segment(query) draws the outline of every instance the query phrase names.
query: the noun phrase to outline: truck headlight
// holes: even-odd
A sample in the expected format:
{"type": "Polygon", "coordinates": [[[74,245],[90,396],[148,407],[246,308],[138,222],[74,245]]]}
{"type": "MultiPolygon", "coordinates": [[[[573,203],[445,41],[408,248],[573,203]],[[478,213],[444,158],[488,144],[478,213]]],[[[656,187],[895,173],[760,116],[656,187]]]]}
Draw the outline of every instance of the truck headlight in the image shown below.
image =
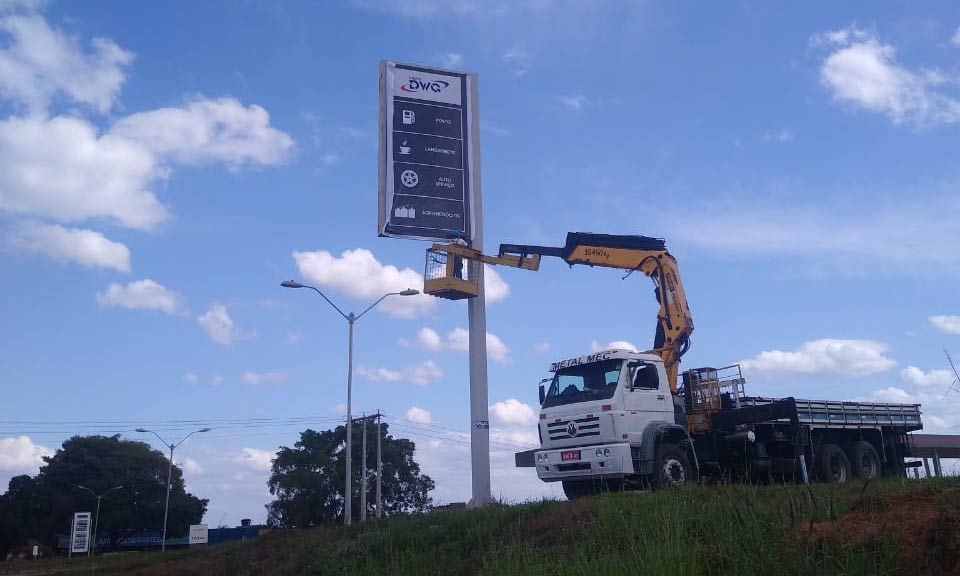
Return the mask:
{"type": "Polygon", "coordinates": [[[599,448],[597,448],[595,452],[596,456],[597,457],[599,458],[603,456],[603,450],[599,448]]]}
{"type": "Polygon", "coordinates": [[[609,448],[604,448],[603,450],[603,454],[605,457],[609,457],[611,454],[611,452],[609,448]]]}

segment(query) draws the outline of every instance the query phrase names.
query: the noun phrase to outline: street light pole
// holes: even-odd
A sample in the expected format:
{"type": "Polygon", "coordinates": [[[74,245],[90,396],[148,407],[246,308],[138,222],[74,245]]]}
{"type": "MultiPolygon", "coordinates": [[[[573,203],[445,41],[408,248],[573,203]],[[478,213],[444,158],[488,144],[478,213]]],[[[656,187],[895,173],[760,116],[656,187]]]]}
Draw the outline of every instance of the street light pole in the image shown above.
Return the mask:
{"type": "Polygon", "coordinates": [[[407,289],[400,292],[391,292],[383,295],[358,315],[345,313],[324,294],[318,288],[292,280],[282,281],[281,286],[287,288],[307,288],[316,292],[348,322],[349,328],[348,351],[347,399],[346,430],[345,486],[344,499],[344,523],[349,526],[352,522],[352,391],[354,326],[355,322],[389,296],[397,295],[402,296],[413,296],[419,294],[419,290],[407,289]]]}
{"type": "Polygon", "coordinates": [[[101,501],[102,498],[114,490],[122,489],[124,486],[119,486],[113,487],[98,495],[91,489],[81,485],[76,485],[77,488],[90,492],[97,500],[96,510],[94,518],[94,527],[93,538],[91,542],[91,545],[88,551],[88,556],[94,556],[98,535],[98,524],[101,501]]]}
{"type": "Polygon", "coordinates": [[[164,516],[162,536],[161,551],[165,552],[170,493],[171,491],[172,471],[174,450],[191,436],[197,433],[204,433],[210,431],[210,428],[204,428],[190,432],[177,443],[169,443],[155,431],[137,427],[136,431],[140,433],[153,433],[170,451],[168,467],[168,471],[164,512],[164,516]]]}

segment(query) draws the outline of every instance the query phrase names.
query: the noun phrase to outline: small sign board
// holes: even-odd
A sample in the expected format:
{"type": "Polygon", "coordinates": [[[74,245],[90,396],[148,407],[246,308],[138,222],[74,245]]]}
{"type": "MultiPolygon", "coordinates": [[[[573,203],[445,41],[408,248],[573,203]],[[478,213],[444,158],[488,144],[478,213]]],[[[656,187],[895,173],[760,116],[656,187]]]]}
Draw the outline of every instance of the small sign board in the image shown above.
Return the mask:
{"type": "Polygon", "coordinates": [[[71,533],[70,554],[86,553],[89,549],[91,526],[91,518],[92,514],[89,512],[77,512],[74,516],[71,533]]]}
{"type": "Polygon", "coordinates": [[[190,525],[189,530],[189,545],[208,544],[208,525],[204,524],[199,524],[197,525],[190,525]]]}
{"type": "Polygon", "coordinates": [[[475,229],[475,192],[479,192],[479,130],[477,114],[477,75],[384,61],[380,65],[380,142],[378,235],[429,240],[444,239],[462,239],[471,242],[475,229]]]}

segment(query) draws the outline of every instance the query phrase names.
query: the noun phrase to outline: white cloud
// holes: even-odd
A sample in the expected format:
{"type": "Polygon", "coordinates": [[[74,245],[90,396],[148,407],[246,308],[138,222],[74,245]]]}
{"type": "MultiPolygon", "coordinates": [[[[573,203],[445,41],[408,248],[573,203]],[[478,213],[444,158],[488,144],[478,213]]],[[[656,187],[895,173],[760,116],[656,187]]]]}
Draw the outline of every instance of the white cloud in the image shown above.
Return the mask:
{"type": "Polygon", "coordinates": [[[579,95],[564,96],[560,96],[561,103],[569,109],[575,111],[579,112],[588,101],[588,99],[583,95],[577,94],[579,95]]]}
{"type": "Polygon", "coordinates": [[[512,75],[516,78],[524,77],[529,71],[532,66],[533,58],[523,47],[516,47],[503,54],[501,58],[506,64],[510,66],[512,70],[512,75]]]}
{"type": "Polygon", "coordinates": [[[404,376],[400,371],[392,370],[383,367],[375,368],[371,368],[360,366],[356,370],[356,374],[373,381],[384,382],[395,382],[403,380],[404,376]]]}
{"type": "Polygon", "coordinates": [[[783,128],[778,131],[764,134],[763,139],[767,141],[786,142],[792,141],[794,138],[793,132],[787,128],[783,128]]]}
{"type": "Polygon", "coordinates": [[[262,471],[267,471],[271,469],[272,465],[272,460],[275,455],[273,452],[254,448],[243,448],[235,460],[246,465],[255,470],[262,471]]]}
{"type": "Polygon", "coordinates": [[[32,112],[43,113],[55,96],[62,95],[75,102],[87,105],[102,113],[109,112],[125,80],[124,68],[133,61],[133,54],[122,49],[109,39],[97,38],[92,40],[89,51],[78,41],[51,27],[42,16],[36,14],[7,16],[0,20],[0,33],[7,38],[0,53],[0,94],[24,105],[32,112]]]}
{"type": "Polygon", "coordinates": [[[286,134],[272,127],[266,110],[256,105],[244,106],[234,98],[220,98],[215,100],[200,99],[189,102],[182,107],[158,109],[134,114],[120,120],[110,130],[111,134],[139,143],[158,156],[186,163],[221,161],[231,165],[253,164],[272,165],[284,161],[293,147],[293,140],[286,134]]]}
{"type": "Polygon", "coordinates": [[[415,406],[413,406],[407,410],[405,414],[407,420],[421,424],[430,424],[432,421],[432,417],[429,411],[420,408],[415,406]]]}
{"type": "Polygon", "coordinates": [[[252,386],[259,386],[279,383],[287,380],[289,375],[283,372],[262,372],[260,373],[247,371],[249,372],[244,372],[241,379],[246,384],[252,386]]]}
{"type": "Polygon", "coordinates": [[[932,325],[941,331],[948,334],[960,334],[960,316],[952,315],[937,315],[929,317],[929,320],[932,325]]]}
{"type": "Polygon", "coordinates": [[[914,366],[909,366],[900,372],[899,377],[901,381],[921,387],[934,387],[943,391],[955,381],[955,377],[952,371],[945,369],[936,369],[926,372],[914,366]]]}
{"type": "Polygon", "coordinates": [[[181,468],[187,473],[192,475],[195,474],[204,474],[204,467],[200,465],[197,461],[191,458],[187,457],[180,464],[181,468]]]}
{"type": "Polygon", "coordinates": [[[413,367],[407,370],[406,376],[410,381],[419,386],[426,386],[432,381],[442,378],[443,374],[442,370],[432,361],[429,360],[421,364],[413,367]]]}
{"type": "Polygon", "coordinates": [[[794,351],[785,351],[775,350],[762,352],[753,358],[739,362],[745,372],[753,371],[771,374],[785,373],[808,374],[835,374],[845,376],[862,376],[887,371],[897,363],[884,355],[889,347],[877,341],[863,340],[826,339],[807,342],[794,351]]]}
{"type": "Polygon", "coordinates": [[[590,347],[592,352],[598,352],[608,350],[619,349],[637,352],[639,349],[633,344],[627,341],[612,341],[606,344],[605,346],[594,340],[592,340],[590,347]]]}
{"type": "Polygon", "coordinates": [[[952,35],[951,41],[954,45],[960,46],[960,29],[959,27],[953,36],[952,35]]]}
{"type": "Polygon", "coordinates": [[[0,123],[0,209],[17,214],[41,216],[64,222],[76,222],[90,219],[107,220],[129,228],[150,229],[167,220],[168,212],[148,188],[153,181],[167,177],[167,172],[159,166],[157,158],[140,144],[108,134],[99,135],[95,126],[80,118],[66,117],[45,118],[33,116],[25,118],[10,118],[0,123]]]}
{"type": "Polygon", "coordinates": [[[490,408],[491,414],[495,422],[504,425],[534,426],[538,420],[537,414],[532,407],[516,399],[511,398],[504,401],[494,403],[490,408]]]}
{"type": "MultiPolygon", "coordinates": [[[[381,264],[369,250],[362,249],[345,250],[339,258],[325,251],[306,252],[294,251],[293,256],[301,275],[310,282],[357,299],[374,300],[389,292],[400,292],[409,288],[423,290],[423,278],[420,273],[409,268],[399,269],[394,266],[381,264]]],[[[388,314],[397,317],[410,318],[433,309],[437,300],[429,295],[420,294],[415,296],[392,296],[384,300],[377,308],[388,314]]]]}
{"type": "Polygon", "coordinates": [[[491,265],[484,264],[484,295],[487,303],[493,303],[504,299],[510,294],[510,287],[495,270],[491,265]]]}
{"type": "Polygon", "coordinates": [[[381,367],[376,368],[372,368],[361,366],[356,369],[356,374],[373,381],[384,382],[393,382],[408,381],[419,386],[426,386],[432,381],[442,378],[443,372],[436,363],[431,360],[424,361],[424,363],[400,370],[394,370],[381,367]]]}
{"type": "Polygon", "coordinates": [[[54,450],[35,444],[31,438],[24,436],[4,438],[0,439],[0,470],[6,472],[35,474],[43,463],[43,456],[53,456],[54,450]]]}
{"type": "Polygon", "coordinates": [[[885,114],[894,123],[910,122],[920,126],[960,121],[960,101],[940,90],[956,81],[935,70],[911,70],[898,64],[895,59],[895,46],[881,42],[874,34],[853,27],[843,30],[833,31],[814,38],[816,44],[830,45],[833,50],[824,60],[821,67],[821,81],[838,101],[858,106],[871,111],[885,114]]]}
{"type": "Polygon", "coordinates": [[[215,375],[213,376],[212,376],[209,382],[211,386],[219,386],[223,384],[224,380],[223,376],[221,375],[215,375]]]}
{"type": "Polygon", "coordinates": [[[199,381],[199,377],[196,373],[188,372],[182,376],[182,381],[185,383],[196,383],[199,381]]]}
{"type": "Polygon", "coordinates": [[[159,310],[169,314],[180,314],[183,308],[180,297],[177,293],[150,279],[131,282],[125,286],[115,283],[111,283],[105,292],[98,292],[97,301],[101,306],[134,309],[159,310]]]}
{"type": "MultiPolygon", "coordinates": [[[[499,363],[505,363],[509,362],[510,349],[497,335],[488,332],[486,335],[486,344],[488,357],[499,363]]],[[[469,350],[469,334],[468,330],[458,327],[448,333],[445,341],[440,344],[441,349],[446,349],[465,352],[469,350]]]]}
{"type": "Polygon", "coordinates": [[[469,334],[468,330],[458,327],[451,331],[447,335],[447,340],[445,346],[452,350],[467,352],[469,349],[469,334]]]}
{"type": "Polygon", "coordinates": [[[209,308],[207,312],[197,318],[198,322],[204,329],[213,341],[224,346],[229,346],[236,340],[243,338],[244,336],[235,325],[227,310],[226,306],[219,304],[214,304],[209,308]]]}
{"type": "Polygon", "coordinates": [[[546,353],[551,351],[551,347],[550,343],[545,341],[541,341],[534,344],[533,348],[537,352],[546,353]]]}
{"type": "Polygon", "coordinates": [[[463,57],[460,53],[449,52],[442,55],[439,59],[440,68],[455,69],[459,67],[463,64],[463,57]]]}
{"type": "Polygon", "coordinates": [[[443,343],[438,333],[435,330],[425,327],[420,329],[417,333],[416,343],[420,346],[428,350],[435,351],[439,350],[443,347],[443,343]]]}
{"type": "Polygon", "coordinates": [[[916,404],[921,403],[919,398],[900,388],[894,387],[887,387],[887,388],[875,391],[864,397],[858,398],[858,400],[863,401],[902,404],[916,404]]]}
{"type": "Polygon", "coordinates": [[[486,345],[488,357],[499,363],[504,364],[508,362],[510,350],[502,340],[497,336],[488,332],[486,336],[486,345]]]}
{"type": "Polygon", "coordinates": [[[13,247],[27,252],[40,253],[59,261],[68,262],[75,262],[85,266],[100,268],[110,268],[122,272],[129,272],[131,268],[130,261],[130,250],[123,244],[109,240],[101,233],[85,229],[67,228],[57,225],[28,224],[21,227],[10,235],[10,242],[13,247]]]}

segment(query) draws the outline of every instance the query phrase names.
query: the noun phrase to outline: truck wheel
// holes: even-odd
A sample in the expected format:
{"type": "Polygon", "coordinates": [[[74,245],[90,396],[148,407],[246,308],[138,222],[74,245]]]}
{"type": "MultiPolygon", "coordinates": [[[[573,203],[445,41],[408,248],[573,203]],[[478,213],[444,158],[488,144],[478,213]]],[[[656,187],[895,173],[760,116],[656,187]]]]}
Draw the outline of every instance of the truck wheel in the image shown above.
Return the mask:
{"type": "Polygon", "coordinates": [[[562,488],[568,500],[573,500],[592,495],[597,493],[597,488],[592,480],[584,480],[576,481],[570,480],[568,481],[562,481],[562,488]]]}
{"type": "Polygon", "coordinates": [[[880,477],[881,473],[881,465],[879,456],[873,445],[865,441],[857,441],[850,444],[847,451],[851,464],[853,475],[858,478],[865,480],[874,479],[880,477]]]}
{"type": "Polygon", "coordinates": [[[835,444],[823,444],[820,448],[817,455],[818,461],[817,471],[819,479],[824,482],[831,483],[844,483],[851,477],[851,466],[849,460],[843,450],[835,444]]]}
{"type": "Polygon", "coordinates": [[[683,450],[675,444],[663,443],[658,447],[654,463],[652,482],[652,488],[656,490],[665,488],[678,487],[694,480],[692,469],[683,450]]]}

